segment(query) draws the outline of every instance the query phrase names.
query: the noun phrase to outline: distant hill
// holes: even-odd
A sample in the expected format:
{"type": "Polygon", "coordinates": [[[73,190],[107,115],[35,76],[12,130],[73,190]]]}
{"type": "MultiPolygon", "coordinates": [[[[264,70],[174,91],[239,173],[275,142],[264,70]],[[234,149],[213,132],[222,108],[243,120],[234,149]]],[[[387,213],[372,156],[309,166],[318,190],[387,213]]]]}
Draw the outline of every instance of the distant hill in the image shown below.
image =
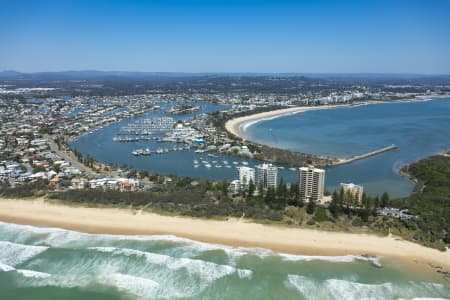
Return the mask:
{"type": "Polygon", "coordinates": [[[370,80],[385,80],[390,79],[417,80],[424,79],[428,80],[433,79],[450,80],[450,74],[434,75],[412,74],[396,74],[374,73],[254,73],[250,72],[222,73],[196,73],[174,72],[145,72],[123,71],[105,71],[91,70],[69,71],[47,72],[37,72],[29,73],[19,72],[12,70],[0,71],[0,79],[11,79],[15,80],[20,79],[43,80],[97,80],[126,78],[133,79],[179,78],[200,77],[305,77],[321,79],[332,79],[349,80],[354,79],[359,80],[363,79],[370,80]]]}

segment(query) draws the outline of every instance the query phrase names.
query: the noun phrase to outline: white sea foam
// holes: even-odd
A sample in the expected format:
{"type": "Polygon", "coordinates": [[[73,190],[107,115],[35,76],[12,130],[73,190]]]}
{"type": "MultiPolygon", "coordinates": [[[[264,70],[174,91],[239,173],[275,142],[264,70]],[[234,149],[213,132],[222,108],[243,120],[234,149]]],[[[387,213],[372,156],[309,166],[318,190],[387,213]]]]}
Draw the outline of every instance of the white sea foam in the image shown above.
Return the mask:
{"type": "Polygon", "coordinates": [[[370,263],[377,267],[381,267],[382,266],[379,260],[380,258],[376,256],[361,255],[357,256],[356,255],[334,256],[312,256],[294,255],[281,253],[279,254],[284,260],[291,261],[313,261],[317,260],[322,261],[340,263],[350,263],[356,261],[365,261],[370,263]]]}
{"type": "Polygon", "coordinates": [[[113,273],[100,279],[101,283],[111,285],[125,292],[141,298],[145,298],[149,299],[154,298],[161,294],[160,288],[160,284],[153,280],[145,278],[134,276],[118,273],[113,273]]]}
{"type": "MultiPolygon", "coordinates": [[[[428,283],[423,282],[421,283],[410,282],[403,284],[394,285],[388,282],[384,283],[374,284],[361,283],[357,282],[339,279],[328,279],[321,281],[308,278],[308,277],[290,274],[285,282],[287,287],[296,289],[304,297],[308,299],[322,299],[326,300],[341,299],[354,300],[365,299],[397,299],[401,298],[408,299],[420,297],[422,293],[424,297],[431,294],[440,294],[445,293],[445,288],[442,284],[428,283]]],[[[429,298],[433,300],[438,298],[429,298]]]]}
{"type": "Polygon", "coordinates": [[[233,266],[237,266],[239,258],[246,255],[255,255],[262,258],[272,256],[279,256],[288,261],[307,261],[318,260],[330,262],[353,262],[356,260],[366,260],[379,267],[379,262],[377,257],[368,257],[348,255],[344,256],[313,256],[295,255],[280,253],[276,253],[271,250],[260,248],[233,247],[217,244],[211,244],[178,237],[173,235],[153,235],[149,236],[145,235],[130,236],[124,235],[94,234],[83,233],[55,228],[43,228],[24,225],[19,225],[0,222],[0,226],[5,228],[11,230],[18,235],[29,235],[30,232],[41,236],[41,240],[36,243],[44,244],[53,247],[69,247],[74,248],[78,247],[83,248],[87,246],[107,245],[119,241],[144,242],[166,242],[175,244],[173,248],[169,248],[165,251],[170,255],[189,258],[199,255],[206,251],[220,250],[225,252],[229,259],[228,263],[233,266]]]}
{"type": "Polygon", "coordinates": [[[25,277],[32,278],[46,278],[52,275],[47,273],[42,272],[25,269],[17,269],[9,265],[0,262],[0,271],[7,272],[15,271],[25,277]]]}
{"type": "Polygon", "coordinates": [[[166,255],[141,251],[133,249],[108,247],[93,247],[92,249],[102,252],[108,252],[116,255],[135,256],[144,257],[149,264],[157,264],[169,269],[176,271],[181,269],[185,269],[189,275],[198,275],[203,282],[211,282],[230,274],[236,272],[236,268],[226,265],[222,265],[206,261],[196,259],[184,258],[177,258],[166,255]]]}
{"type": "Polygon", "coordinates": [[[34,270],[21,269],[17,269],[17,272],[24,276],[24,277],[35,278],[39,279],[40,278],[46,278],[50,276],[51,276],[51,274],[43,272],[33,271],[34,270]]]}
{"type": "Polygon", "coordinates": [[[5,264],[0,261],[0,271],[7,272],[14,270],[15,270],[15,268],[6,264],[5,264]]]}
{"type": "Polygon", "coordinates": [[[0,241],[0,262],[11,266],[15,266],[32,258],[47,250],[48,247],[28,245],[18,244],[6,241],[0,241]]]}
{"type": "Polygon", "coordinates": [[[239,277],[239,278],[244,279],[250,279],[252,277],[253,273],[253,271],[251,270],[243,269],[239,269],[238,268],[237,273],[239,277]]]}
{"type": "Polygon", "coordinates": [[[347,263],[354,262],[357,257],[352,255],[340,256],[313,256],[295,255],[280,253],[279,255],[283,260],[288,261],[315,261],[315,260],[331,262],[343,263],[347,263]]]}

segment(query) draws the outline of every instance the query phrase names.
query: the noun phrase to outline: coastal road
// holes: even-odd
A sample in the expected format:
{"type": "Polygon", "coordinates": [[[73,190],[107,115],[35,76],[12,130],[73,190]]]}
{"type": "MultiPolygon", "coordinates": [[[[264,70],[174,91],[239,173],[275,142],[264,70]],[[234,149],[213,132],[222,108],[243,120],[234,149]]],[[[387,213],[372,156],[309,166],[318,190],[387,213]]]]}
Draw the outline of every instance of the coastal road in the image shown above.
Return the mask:
{"type": "Polygon", "coordinates": [[[54,141],[53,136],[49,135],[44,135],[44,138],[48,140],[50,148],[53,151],[59,156],[68,162],[74,167],[80,169],[78,170],[84,171],[86,175],[91,176],[93,177],[97,175],[97,173],[93,172],[94,171],[81,163],[74,157],[68,153],[64,151],[59,150],[58,147],[54,141]]]}

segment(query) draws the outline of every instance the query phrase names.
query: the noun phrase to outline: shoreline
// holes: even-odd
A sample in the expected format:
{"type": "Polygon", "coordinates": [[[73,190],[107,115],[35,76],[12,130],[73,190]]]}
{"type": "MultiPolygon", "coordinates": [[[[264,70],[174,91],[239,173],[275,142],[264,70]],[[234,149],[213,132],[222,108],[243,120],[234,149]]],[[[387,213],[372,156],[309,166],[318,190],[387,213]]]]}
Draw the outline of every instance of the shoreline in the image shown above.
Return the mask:
{"type": "MultiPolygon", "coordinates": [[[[377,104],[389,103],[428,101],[427,99],[440,98],[445,98],[450,97],[450,95],[438,95],[434,96],[424,96],[416,98],[396,100],[370,100],[362,102],[358,102],[353,104],[338,104],[314,106],[299,106],[275,110],[239,117],[228,120],[225,124],[225,128],[229,133],[238,138],[254,143],[255,142],[247,139],[244,134],[247,127],[259,122],[284,116],[293,114],[302,113],[308,111],[341,108],[357,107],[361,106],[377,104]]],[[[320,157],[320,155],[314,154],[310,154],[312,155],[320,157]]]]}
{"type": "Polygon", "coordinates": [[[237,247],[262,248],[269,249],[275,252],[303,255],[319,255],[330,256],[353,255],[359,256],[364,254],[380,256],[384,260],[396,262],[400,262],[406,266],[414,268],[427,268],[430,272],[438,266],[450,271],[450,250],[443,252],[391,236],[380,236],[368,234],[320,231],[312,229],[294,228],[272,225],[266,225],[233,219],[225,221],[198,219],[183,217],[165,216],[136,209],[116,208],[91,208],[51,203],[41,198],[29,200],[9,199],[0,198],[0,221],[11,223],[37,226],[54,227],[83,232],[101,234],[140,235],[170,235],[202,242],[237,247]]]}
{"type": "Polygon", "coordinates": [[[228,132],[236,137],[241,139],[245,141],[246,139],[243,133],[244,133],[247,127],[259,122],[266,120],[280,117],[288,115],[300,113],[308,111],[328,109],[343,107],[351,107],[357,105],[343,104],[338,105],[311,106],[298,106],[294,107],[275,110],[259,113],[249,115],[235,118],[228,120],[225,124],[225,128],[228,132]]]}

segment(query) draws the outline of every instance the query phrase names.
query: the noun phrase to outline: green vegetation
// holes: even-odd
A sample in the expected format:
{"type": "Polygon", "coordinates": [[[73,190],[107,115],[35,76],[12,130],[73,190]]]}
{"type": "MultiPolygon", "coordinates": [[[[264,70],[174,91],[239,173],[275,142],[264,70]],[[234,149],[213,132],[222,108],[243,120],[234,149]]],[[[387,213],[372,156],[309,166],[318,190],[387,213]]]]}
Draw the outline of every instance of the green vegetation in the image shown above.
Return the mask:
{"type": "Polygon", "coordinates": [[[6,184],[0,185],[0,197],[33,197],[46,195],[51,199],[58,199],[68,203],[74,203],[88,205],[112,205],[125,207],[148,208],[156,211],[189,216],[210,218],[243,217],[264,222],[273,222],[291,225],[312,226],[327,230],[341,230],[357,232],[371,232],[385,235],[390,232],[421,244],[443,250],[450,242],[450,157],[440,156],[433,156],[404,168],[403,172],[407,172],[417,183],[418,190],[405,199],[392,200],[386,192],[380,197],[370,197],[364,194],[360,202],[353,196],[342,189],[333,192],[331,201],[326,207],[312,200],[306,204],[299,198],[298,184],[287,185],[282,179],[276,188],[263,189],[251,182],[248,189],[232,197],[228,190],[229,185],[227,181],[213,182],[206,180],[194,180],[188,177],[162,176],[131,170],[128,175],[146,177],[154,183],[149,190],[134,192],[121,192],[117,190],[101,189],[66,190],[62,192],[54,191],[48,185],[48,181],[42,180],[21,184],[11,187],[6,184]],[[383,207],[408,208],[410,214],[417,215],[419,218],[399,219],[377,215],[377,210],[383,207]]]}
{"type": "Polygon", "coordinates": [[[396,205],[400,207],[407,207],[412,214],[416,214],[421,217],[416,220],[410,220],[403,222],[402,226],[398,226],[398,231],[407,230],[412,239],[416,240],[424,244],[438,247],[443,249],[445,245],[450,245],[450,157],[446,156],[432,156],[404,168],[403,171],[409,173],[417,182],[417,191],[413,193],[410,197],[397,201],[396,205]]]}
{"type": "Polygon", "coordinates": [[[16,197],[20,198],[31,197],[40,197],[45,195],[48,190],[48,181],[40,179],[40,180],[18,185],[11,187],[5,183],[0,184],[0,197],[11,198],[16,197]]]}

